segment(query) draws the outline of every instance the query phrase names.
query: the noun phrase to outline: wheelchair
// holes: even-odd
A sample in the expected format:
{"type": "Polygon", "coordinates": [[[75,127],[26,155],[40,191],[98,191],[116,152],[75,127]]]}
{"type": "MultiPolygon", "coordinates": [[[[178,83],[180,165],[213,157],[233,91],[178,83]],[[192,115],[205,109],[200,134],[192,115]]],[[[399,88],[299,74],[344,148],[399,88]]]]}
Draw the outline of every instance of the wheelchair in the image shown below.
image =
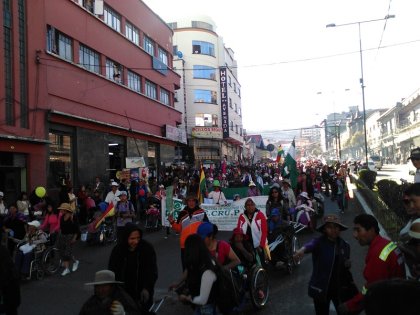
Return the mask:
{"type": "Polygon", "coordinates": [[[241,301],[238,308],[242,308],[248,295],[254,309],[259,310],[264,308],[268,301],[270,292],[269,285],[268,275],[267,271],[264,267],[259,254],[255,250],[254,254],[255,260],[253,264],[241,264],[231,271],[232,273],[232,281],[234,281],[234,285],[237,289],[238,299],[241,301]]]}
{"type": "Polygon", "coordinates": [[[271,258],[270,262],[272,266],[276,267],[278,263],[282,263],[286,268],[288,274],[292,274],[293,270],[296,266],[300,264],[300,261],[296,261],[293,256],[300,247],[300,243],[297,237],[297,233],[306,228],[304,225],[298,222],[294,222],[290,221],[288,225],[284,225],[274,230],[269,237],[269,244],[268,244],[271,254],[271,258]]]}
{"type": "MultiPolygon", "coordinates": [[[[48,235],[45,249],[41,251],[34,249],[33,252],[33,256],[31,260],[29,270],[29,274],[26,279],[29,280],[34,277],[38,280],[42,280],[45,275],[52,275],[58,272],[61,264],[61,260],[58,248],[54,244],[50,245],[50,240],[48,235]]],[[[21,240],[16,240],[16,244],[15,257],[20,246],[26,244],[26,242],[21,240]]]]}

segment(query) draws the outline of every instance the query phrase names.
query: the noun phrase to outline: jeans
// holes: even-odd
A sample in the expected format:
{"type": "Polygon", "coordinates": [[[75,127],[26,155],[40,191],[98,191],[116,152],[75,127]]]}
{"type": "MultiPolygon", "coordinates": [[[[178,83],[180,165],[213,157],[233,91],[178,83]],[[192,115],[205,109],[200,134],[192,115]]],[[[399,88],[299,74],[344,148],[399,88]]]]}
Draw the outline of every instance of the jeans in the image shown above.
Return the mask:
{"type": "Polygon", "coordinates": [[[199,306],[198,306],[195,308],[194,315],[217,315],[216,306],[213,304],[205,304],[207,305],[199,306]]]}

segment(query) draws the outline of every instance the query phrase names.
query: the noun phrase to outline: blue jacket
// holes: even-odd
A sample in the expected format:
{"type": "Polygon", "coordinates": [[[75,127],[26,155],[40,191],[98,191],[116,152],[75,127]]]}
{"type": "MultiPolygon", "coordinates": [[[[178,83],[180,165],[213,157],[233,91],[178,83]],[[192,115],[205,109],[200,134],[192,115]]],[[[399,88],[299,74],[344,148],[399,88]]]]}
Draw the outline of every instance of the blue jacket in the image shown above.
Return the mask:
{"type": "MultiPolygon", "coordinates": [[[[332,285],[338,289],[344,286],[348,286],[349,282],[354,282],[345,261],[350,261],[350,247],[348,243],[339,237],[336,242],[330,241],[324,234],[321,237],[313,239],[305,245],[305,253],[312,253],[313,270],[308,289],[308,295],[313,298],[326,298],[328,293],[328,288],[332,285]],[[333,275],[334,259],[338,250],[338,265],[336,270],[337,274],[333,275]],[[336,283],[331,283],[332,279],[335,279],[336,283]]],[[[337,289],[337,296],[340,292],[337,289]]]]}

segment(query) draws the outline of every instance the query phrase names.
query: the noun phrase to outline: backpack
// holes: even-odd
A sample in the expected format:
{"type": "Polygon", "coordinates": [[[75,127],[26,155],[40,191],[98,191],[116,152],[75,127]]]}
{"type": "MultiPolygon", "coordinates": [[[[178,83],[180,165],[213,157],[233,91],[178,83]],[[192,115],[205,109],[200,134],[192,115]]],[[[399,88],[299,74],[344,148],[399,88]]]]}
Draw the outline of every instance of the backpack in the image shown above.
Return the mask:
{"type": "MultiPolygon", "coordinates": [[[[217,278],[215,285],[216,306],[223,315],[230,314],[234,308],[240,306],[240,294],[241,288],[240,279],[234,275],[230,269],[228,270],[224,268],[219,263],[216,259],[214,259],[215,271],[217,278]]],[[[219,251],[217,247],[216,252],[219,251]]]]}

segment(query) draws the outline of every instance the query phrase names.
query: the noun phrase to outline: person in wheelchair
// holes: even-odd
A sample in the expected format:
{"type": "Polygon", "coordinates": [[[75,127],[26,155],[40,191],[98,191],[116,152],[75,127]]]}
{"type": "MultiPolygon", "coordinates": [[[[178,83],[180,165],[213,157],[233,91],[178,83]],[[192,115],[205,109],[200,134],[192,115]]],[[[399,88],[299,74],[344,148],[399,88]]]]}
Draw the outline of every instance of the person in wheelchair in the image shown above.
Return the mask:
{"type": "Polygon", "coordinates": [[[48,240],[45,232],[40,229],[40,221],[35,220],[28,223],[28,231],[25,236],[22,242],[18,244],[19,250],[16,251],[15,258],[15,265],[17,269],[20,273],[23,278],[28,278],[30,274],[31,263],[35,258],[35,256],[41,254],[46,248],[46,244],[48,240]]]}
{"type": "Polygon", "coordinates": [[[248,242],[248,238],[246,234],[244,234],[242,230],[238,227],[233,230],[233,233],[230,239],[230,243],[231,247],[238,257],[243,265],[247,267],[251,267],[255,262],[255,257],[254,253],[253,248],[250,242],[248,242]]]}

